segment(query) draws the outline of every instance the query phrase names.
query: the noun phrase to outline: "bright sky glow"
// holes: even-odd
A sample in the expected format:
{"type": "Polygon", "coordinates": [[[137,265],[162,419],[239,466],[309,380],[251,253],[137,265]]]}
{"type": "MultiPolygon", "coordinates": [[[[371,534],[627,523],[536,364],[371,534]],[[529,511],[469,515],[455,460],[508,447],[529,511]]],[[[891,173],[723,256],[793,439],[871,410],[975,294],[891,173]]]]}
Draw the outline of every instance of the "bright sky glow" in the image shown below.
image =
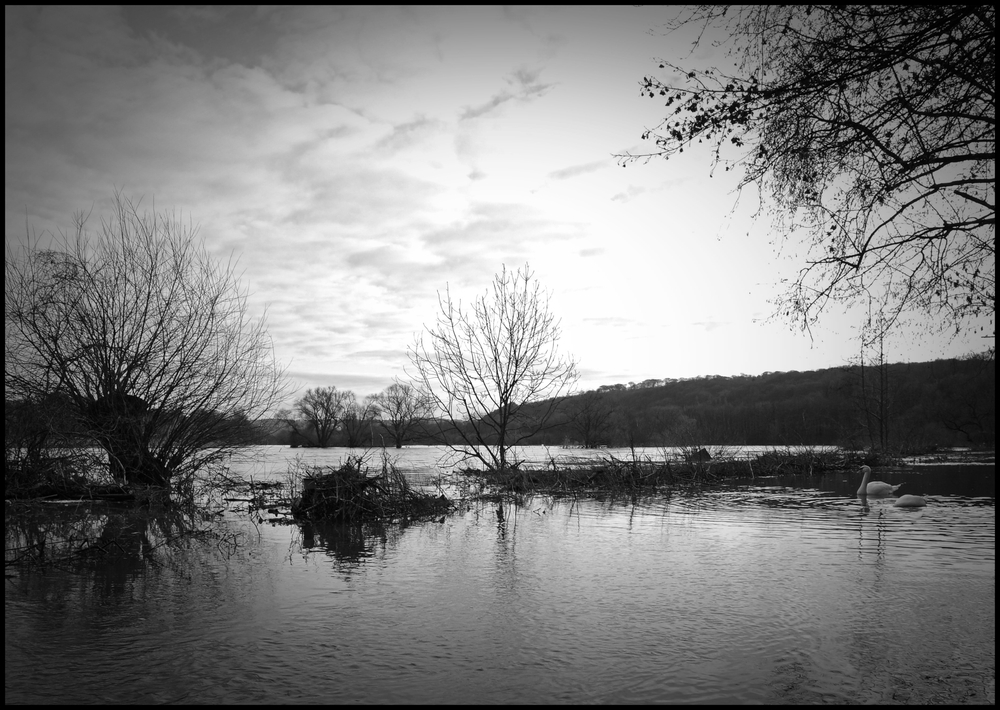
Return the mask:
{"type": "MultiPolygon", "coordinates": [[[[70,231],[74,212],[105,211],[116,187],[149,208],[179,210],[199,224],[208,248],[223,260],[238,254],[256,308],[268,307],[269,331],[297,389],[331,384],[363,395],[378,392],[404,373],[406,347],[435,316],[437,291],[449,287],[466,302],[485,290],[501,266],[531,265],[562,322],[562,347],[579,359],[583,389],[644,379],[837,367],[857,356],[861,312],[832,313],[811,337],[767,318],[780,283],[796,274],[794,240],[779,254],[770,244],[768,218],[753,222],[758,197],[744,193],[737,206],[734,173],[711,172],[707,154],[621,168],[612,154],[643,149],[641,130],[656,123],[663,105],[639,95],[639,81],[656,67],[654,58],[686,56],[690,38],[651,33],[667,19],[663,7],[304,7],[234,7],[6,7],[5,12],[5,242],[23,241],[27,225],[37,233],[70,231]]],[[[902,333],[886,350],[891,361],[925,360],[983,350],[993,342],[902,333]]]]}

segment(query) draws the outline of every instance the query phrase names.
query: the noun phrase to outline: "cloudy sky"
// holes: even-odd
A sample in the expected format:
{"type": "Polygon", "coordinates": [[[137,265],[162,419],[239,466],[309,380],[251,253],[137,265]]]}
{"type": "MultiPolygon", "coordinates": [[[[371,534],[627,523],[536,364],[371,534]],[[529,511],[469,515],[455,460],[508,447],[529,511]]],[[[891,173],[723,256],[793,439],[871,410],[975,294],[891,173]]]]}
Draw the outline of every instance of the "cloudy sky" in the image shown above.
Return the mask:
{"type": "MultiPolygon", "coordinates": [[[[497,270],[530,264],[562,325],[562,348],[579,360],[582,388],[649,379],[837,367],[857,355],[860,312],[832,312],[812,337],[768,319],[782,279],[795,277],[795,238],[779,253],[771,245],[768,221],[753,221],[757,195],[736,195],[734,173],[711,172],[706,155],[620,167],[613,155],[642,149],[641,130],[656,123],[661,104],[639,95],[639,82],[661,56],[681,60],[691,38],[660,34],[667,10],[653,7],[502,8],[406,7],[209,8],[205,7],[6,7],[5,12],[5,242],[71,230],[74,212],[104,211],[116,189],[152,208],[181,211],[197,223],[210,251],[224,260],[237,254],[256,309],[267,307],[270,335],[296,386],[336,385],[363,395],[380,390],[405,373],[407,345],[435,317],[437,293],[447,287],[465,302],[484,292],[497,270]]],[[[888,353],[892,360],[926,360],[986,349],[980,342],[901,334],[888,353]]],[[[686,62],[722,61],[702,52],[686,62]]]]}

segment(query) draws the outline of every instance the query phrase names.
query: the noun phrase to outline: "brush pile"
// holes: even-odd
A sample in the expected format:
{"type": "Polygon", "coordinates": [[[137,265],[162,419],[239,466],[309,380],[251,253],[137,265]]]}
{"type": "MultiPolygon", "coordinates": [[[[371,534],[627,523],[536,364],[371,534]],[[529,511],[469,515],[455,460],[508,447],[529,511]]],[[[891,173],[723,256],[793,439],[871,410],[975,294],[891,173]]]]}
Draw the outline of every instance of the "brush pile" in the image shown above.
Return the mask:
{"type": "Polygon", "coordinates": [[[304,467],[301,471],[301,493],[293,503],[292,512],[295,518],[344,522],[414,520],[439,516],[451,511],[452,504],[447,498],[414,488],[393,463],[384,457],[380,466],[373,470],[362,457],[350,457],[338,467],[304,467]]]}

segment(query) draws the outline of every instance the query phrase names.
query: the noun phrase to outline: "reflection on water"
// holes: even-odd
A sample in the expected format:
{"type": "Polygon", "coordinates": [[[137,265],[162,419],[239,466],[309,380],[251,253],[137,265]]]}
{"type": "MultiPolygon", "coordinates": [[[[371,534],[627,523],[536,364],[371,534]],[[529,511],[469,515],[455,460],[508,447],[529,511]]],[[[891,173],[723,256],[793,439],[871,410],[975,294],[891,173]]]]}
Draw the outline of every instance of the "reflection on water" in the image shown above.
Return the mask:
{"type": "Polygon", "coordinates": [[[995,658],[995,502],[991,496],[954,495],[945,487],[935,488],[928,508],[908,512],[871,499],[867,509],[837,482],[748,481],[705,493],[678,493],[637,505],[535,498],[520,507],[506,507],[501,522],[493,505],[471,505],[441,521],[401,526],[260,526],[236,517],[219,520],[219,527],[241,544],[221,545],[231,537],[189,538],[138,557],[132,552],[104,564],[17,574],[5,583],[5,701],[10,702],[554,702],[775,702],[993,702],[995,658]]]}

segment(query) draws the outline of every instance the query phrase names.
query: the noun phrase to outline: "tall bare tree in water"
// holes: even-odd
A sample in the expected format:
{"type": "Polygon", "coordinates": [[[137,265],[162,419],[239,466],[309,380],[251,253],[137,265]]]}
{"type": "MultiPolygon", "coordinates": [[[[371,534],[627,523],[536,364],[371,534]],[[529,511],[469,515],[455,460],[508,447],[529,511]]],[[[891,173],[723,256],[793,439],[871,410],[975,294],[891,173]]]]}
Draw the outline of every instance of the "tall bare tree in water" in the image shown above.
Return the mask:
{"type": "Polygon", "coordinates": [[[325,448],[330,446],[334,433],[343,421],[349,407],[355,400],[355,394],[348,390],[339,390],[334,386],[310,388],[294,403],[294,413],[286,410],[278,416],[292,427],[293,431],[304,440],[310,441],[310,429],[317,446],[325,448]],[[300,419],[295,418],[296,413],[300,419]]]}
{"type": "Polygon", "coordinates": [[[578,395],[571,400],[568,414],[571,428],[578,437],[581,444],[586,448],[595,448],[602,443],[606,444],[608,435],[615,416],[615,410],[608,400],[607,396],[597,391],[589,391],[578,395]]]}
{"type": "Polygon", "coordinates": [[[414,429],[427,420],[433,410],[433,406],[417,388],[405,382],[396,382],[378,394],[378,406],[383,425],[391,432],[395,448],[401,448],[408,436],[412,435],[414,429]]]}
{"type": "Polygon", "coordinates": [[[114,478],[141,485],[164,487],[226,457],[250,435],[249,424],[269,410],[282,396],[283,378],[262,318],[254,318],[234,262],[220,263],[210,257],[193,229],[172,215],[140,212],[138,204],[116,193],[113,214],[102,220],[96,235],[86,231],[86,218],[78,217],[74,236],[64,236],[48,249],[31,243],[18,250],[8,246],[5,256],[5,399],[35,400],[57,394],[69,407],[79,441],[103,449],[114,478]]]}
{"type": "Polygon", "coordinates": [[[374,445],[374,423],[379,414],[379,402],[376,395],[368,395],[359,401],[353,392],[345,408],[343,419],[343,427],[346,437],[347,446],[353,448],[365,445],[374,445]]]}
{"type": "Polygon", "coordinates": [[[680,6],[667,26],[667,34],[689,34],[695,47],[715,40],[728,47],[733,69],[682,67],[670,58],[659,61],[660,74],[643,79],[640,92],[665,104],[664,120],[641,136],[653,144],[650,152],[619,155],[623,163],[655,157],[679,159],[684,150],[704,141],[715,149],[713,166],[742,171],[741,188],[754,184],[772,197],[779,213],[777,239],[807,233],[800,270],[776,305],[776,314],[808,329],[831,302],[867,304],[872,315],[864,342],[872,343],[904,314],[923,317],[928,328],[967,329],[995,330],[995,6],[989,5],[808,5],[680,6]]]}
{"type": "Polygon", "coordinates": [[[542,429],[578,378],[575,360],[559,353],[560,325],[549,309],[549,301],[527,265],[513,273],[504,267],[495,277],[491,289],[474,301],[470,311],[463,310],[447,290],[438,296],[439,308],[436,325],[418,337],[408,354],[420,388],[447,422],[444,433],[456,452],[468,459],[476,459],[489,468],[502,471],[519,462],[511,459],[511,449],[542,429]]]}

